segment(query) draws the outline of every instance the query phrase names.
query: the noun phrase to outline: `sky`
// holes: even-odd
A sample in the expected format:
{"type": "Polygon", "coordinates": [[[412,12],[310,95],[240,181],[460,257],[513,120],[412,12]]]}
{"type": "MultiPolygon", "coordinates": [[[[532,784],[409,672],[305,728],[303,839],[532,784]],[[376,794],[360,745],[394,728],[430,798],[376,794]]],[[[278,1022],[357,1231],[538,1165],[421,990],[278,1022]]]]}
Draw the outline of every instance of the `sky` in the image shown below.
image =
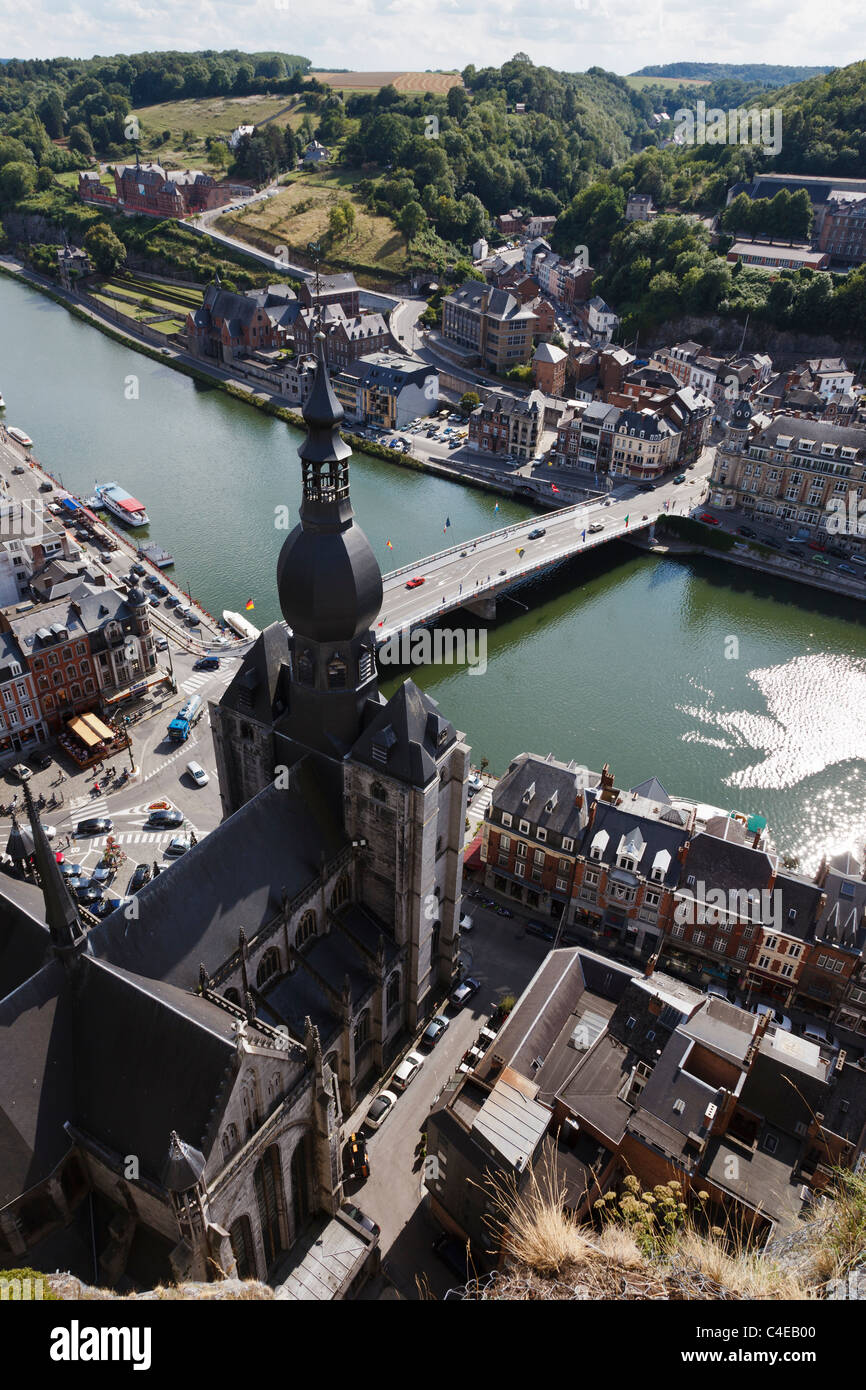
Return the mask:
{"type": "Polygon", "coordinates": [[[815,0],[729,0],[722,6],[688,0],[539,0],[316,0],[123,0],[0,0],[0,57],[86,56],[168,49],[280,50],[308,56],[316,67],[391,71],[499,65],[518,51],[526,51],[535,63],[578,72],[594,65],[625,74],[650,63],[691,60],[841,65],[866,57],[866,15],[861,0],[837,0],[821,8],[817,24],[815,0]]]}

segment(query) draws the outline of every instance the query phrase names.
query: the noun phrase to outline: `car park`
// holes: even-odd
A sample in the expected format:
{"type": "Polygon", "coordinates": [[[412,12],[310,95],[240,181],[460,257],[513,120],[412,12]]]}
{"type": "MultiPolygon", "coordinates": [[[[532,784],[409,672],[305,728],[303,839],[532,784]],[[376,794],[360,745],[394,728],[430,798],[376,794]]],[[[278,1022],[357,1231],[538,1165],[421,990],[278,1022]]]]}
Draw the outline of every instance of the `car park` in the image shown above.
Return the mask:
{"type": "Polygon", "coordinates": [[[156,608],[160,608],[160,602],[159,598],[154,595],[151,595],[148,600],[149,605],[156,608]]]}
{"type": "Polygon", "coordinates": [[[482,987],[480,981],[472,977],[467,977],[464,981],[453,990],[449,996],[449,1001],[452,1006],[459,1008],[466,1004],[470,998],[482,987]]]}
{"type": "Polygon", "coordinates": [[[191,838],[187,835],[180,835],[174,837],[168,844],[163,852],[166,856],[175,857],[182,855],[188,851],[192,846],[191,838]]]}
{"type": "Polygon", "coordinates": [[[391,1112],[398,1098],[394,1091],[384,1090],[374,1099],[367,1112],[364,1122],[370,1129],[378,1129],[391,1112]]]}
{"type": "Polygon", "coordinates": [[[196,762],[192,761],[186,765],[186,770],[192,779],[198,787],[202,787],[208,784],[209,778],[204,768],[196,762]]]}
{"type": "Polygon", "coordinates": [[[78,822],[76,826],[75,834],[79,836],[95,836],[110,832],[113,826],[113,821],[108,817],[90,817],[78,822]]]}
{"type": "Polygon", "coordinates": [[[129,893],[134,894],[150,880],[152,875],[152,870],[150,864],[146,863],[142,863],[137,865],[133,873],[128,886],[129,893]]]}
{"type": "Polygon", "coordinates": [[[432,1049],[445,1033],[449,1025],[450,1020],[442,1014],[433,1017],[424,1030],[419,1041],[422,1046],[432,1049]]]}
{"type": "Polygon", "coordinates": [[[410,1051],[397,1068],[391,1079],[391,1086],[400,1091],[405,1090],[417,1076],[426,1059],[418,1052],[410,1051]]]}
{"type": "Polygon", "coordinates": [[[77,901],[85,905],[97,902],[103,895],[103,885],[85,880],[81,880],[75,886],[74,890],[77,901]]]}
{"type": "Polygon", "coordinates": [[[526,924],[525,928],[527,935],[531,935],[549,942],[555,941],[556,932],[554,928],[549,924],[533,920],[529,920],[526,924]]]}

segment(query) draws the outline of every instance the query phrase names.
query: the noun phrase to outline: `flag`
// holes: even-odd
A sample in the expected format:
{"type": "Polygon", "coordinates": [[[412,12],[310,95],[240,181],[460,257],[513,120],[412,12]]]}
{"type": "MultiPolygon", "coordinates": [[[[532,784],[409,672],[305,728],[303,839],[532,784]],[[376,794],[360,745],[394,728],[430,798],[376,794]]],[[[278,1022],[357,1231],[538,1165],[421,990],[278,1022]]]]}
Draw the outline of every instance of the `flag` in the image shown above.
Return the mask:
{"type": "Polygon", "coordinates": [[[554,493],[558,493],[560,491],[556,485],[552,483],[552,490],[554,493]]]}
{"type": "Polygon", "coordinates": [[[393,550],[393,545],[389,538],[386,542],[386,548],[393,550]]]}
{"type": "Polygon", "coordinates": [[[450,518],[446,517],[445,525],[443,529],[443,534],[447,533],[447,529],[451,526],[450,518]]]}
{"type": "Polygon", "coordinates": [[[625,525],[628,526],[629,518],[629,517],[628,513],[625,517],[625,525]]]}
{"type": "Polygon", "coordinates": [[[500,508],[499,503],[497,502],[494,507],[494,514],[498,512],[499,512],[500,508]]]}
{"type": "Polygon", "coordinates": [[[246,601],[245,607],[246,611],[250,611],[254,609],[254,602],[251,598],[246,601]]]}
{"type": "Polygon", "coordinates": [[[586,536],[586,529],[584,528],[582,532],[582,542],[585,542],[586,536]]]}

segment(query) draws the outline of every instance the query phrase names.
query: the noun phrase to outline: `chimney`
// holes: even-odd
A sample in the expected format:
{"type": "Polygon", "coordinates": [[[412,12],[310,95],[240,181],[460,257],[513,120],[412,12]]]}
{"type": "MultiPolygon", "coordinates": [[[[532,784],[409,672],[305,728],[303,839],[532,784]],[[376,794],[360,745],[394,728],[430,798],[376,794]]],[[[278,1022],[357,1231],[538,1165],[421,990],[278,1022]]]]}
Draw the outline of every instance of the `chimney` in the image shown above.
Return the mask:
{"type": "Polygon", "coordinates": [[[817,886],[822,887],[825,883],[828,871],[828,864],[826,855],[823,855],[818,869],[815,876],[815,882],[817,886]]]}
{"type": "Polygon", "coordinates": [[[644,973],[646,978],[649,978],[654,972],[658,963],[660,953],[656,952],[647,960],[644,973]]]}
{"type": "Polygon", "coordinates": [[[757,850],[760,846],[761,838],[761,831],[756,829],[752,842],[752,847],[757,850]]]}
{"type": "Polygon", "coordinates": [[[602,769],[600,782],[601,792],[601,799],[607,802],[613,801],[614,781],[614,776],[609,766],[606,762],[602,769]]]}

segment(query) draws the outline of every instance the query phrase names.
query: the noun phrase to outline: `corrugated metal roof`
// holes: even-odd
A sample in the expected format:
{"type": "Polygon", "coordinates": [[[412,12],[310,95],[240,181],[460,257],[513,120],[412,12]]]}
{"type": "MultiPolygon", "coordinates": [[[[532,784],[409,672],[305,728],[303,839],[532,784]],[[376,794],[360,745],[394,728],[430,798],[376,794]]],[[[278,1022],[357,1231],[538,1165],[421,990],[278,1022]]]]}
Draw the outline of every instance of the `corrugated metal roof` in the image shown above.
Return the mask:
{"type": "MultiPolygon", "coordinates": [[[[509,1081],[500,1077],[474,1121],[473,1130],[512,1166],[522,1168],[524,1162],[530,1159],[549,1125],[552,1113],[550,1108],[537,1102],[509,1081]]],[[[518,1079],[515,1073],[510,1073],[514,1080],[518,1079]]]]}

